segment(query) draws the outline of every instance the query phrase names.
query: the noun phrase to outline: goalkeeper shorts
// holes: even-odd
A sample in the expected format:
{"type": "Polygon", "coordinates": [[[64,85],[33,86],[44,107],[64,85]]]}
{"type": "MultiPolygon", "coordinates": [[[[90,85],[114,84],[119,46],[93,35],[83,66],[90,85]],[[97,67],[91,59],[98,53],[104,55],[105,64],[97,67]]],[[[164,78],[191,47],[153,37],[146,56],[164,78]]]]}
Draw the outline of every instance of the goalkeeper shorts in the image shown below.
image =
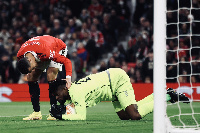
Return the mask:
{"type": "Polygon", "coordinates": [[[137,104],[136,99],[135,101],[135,96],[133,88],[131,83],[130,80],[129,76],[127,75],[125,71],[119,68],[112,68],[107,70],[110,72],[111,84],[112,87],[114,92],[113,93],[115,96],[114,101],[113,99],[112,103],[115,109],[115,112],[118,112],[122,110],[125,110],[125,108],[132,104],[137,104]]]}

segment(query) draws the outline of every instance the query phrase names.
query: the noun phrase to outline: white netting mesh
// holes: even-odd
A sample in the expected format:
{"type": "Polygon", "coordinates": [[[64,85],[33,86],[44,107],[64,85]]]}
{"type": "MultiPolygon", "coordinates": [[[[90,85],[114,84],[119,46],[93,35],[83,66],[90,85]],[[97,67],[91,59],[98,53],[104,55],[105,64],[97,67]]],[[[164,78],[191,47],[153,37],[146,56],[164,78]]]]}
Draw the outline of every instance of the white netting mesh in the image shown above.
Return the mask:
{"type": "MultiPolygon", "coordinates": [[[[176,104],[169,104],[168,102],[167,109],[167,113],[170,120],[173,126],[176,127],[200,129],[200,124],[199,126],[200,120],[200,84],[198,84],[200,81],[200,1],[196,0],[167,0],[167,10],[166,14],[167,18],[167,35],[166,39],[167,45],[167,52],[166,50],[167,58],[167,62],[166,66],[167,72],[167,83],[171,82],[176,83],[178,87],[174,88],[178,92],[184,92],[191,99],[191,103],[185,104],[181,102],[177,102],[176,104]]],[[[167,86],[170,87],[170,85],[167,86]]]]}

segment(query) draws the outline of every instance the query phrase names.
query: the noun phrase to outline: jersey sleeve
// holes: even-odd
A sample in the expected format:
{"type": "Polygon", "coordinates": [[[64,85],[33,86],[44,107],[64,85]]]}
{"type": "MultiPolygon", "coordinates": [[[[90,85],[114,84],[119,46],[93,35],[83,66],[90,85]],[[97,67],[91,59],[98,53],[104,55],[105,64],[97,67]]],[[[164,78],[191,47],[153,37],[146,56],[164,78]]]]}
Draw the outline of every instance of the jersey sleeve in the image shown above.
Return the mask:
{"type": "MultiPolygon", "coordinates": [[[[76,112],[76,114],[74,114],[62,115],[62,119],[67,120],[86,120],[86,105],[85,100],[83,95],[76,95],[78,94],[70,96],[72,97],[72,103],[74,103],[76,112]],[[74,96],[76,97],[73,97],[74,96]]],[[[77,92],[75,92],[81,94],[83,93],[77,92]]]]}
{"type": "Polygon", "coordinates": [[[64,56],[59,54],[60,53],[55,53],[55,54],[52,58],[52,60],[58,63],[64,64],[66,73],[66,77],[67,75],[72,76],[72,64],[70,60],[64,56]]]}
{"type": "MultiPolygon", "coordinates": [[[[59,53],[56,52],[54,56],[51,57],[53,57],[52,60],[59,63],[64,64],[66,73],[66,76],[72,76],[72,64],[70,60],[64,56],[59,54],[59,53]]],[[[60,39],[56,38],[56,41],[55,39],[57,46],[57,47],[59,50],[58,51],[62,50],[66,48],[66,44],[60,39]]]]}

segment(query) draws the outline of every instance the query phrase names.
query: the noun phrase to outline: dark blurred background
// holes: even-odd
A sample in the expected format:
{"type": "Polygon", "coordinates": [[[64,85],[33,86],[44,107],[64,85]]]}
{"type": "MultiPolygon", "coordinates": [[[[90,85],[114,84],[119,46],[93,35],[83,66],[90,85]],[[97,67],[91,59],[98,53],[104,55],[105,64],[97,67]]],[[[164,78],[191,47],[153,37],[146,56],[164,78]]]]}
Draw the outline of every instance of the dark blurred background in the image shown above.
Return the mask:
{"type": "MultiPolygon", "coordinates": [[[[21,45],[27,40],[35,36],[50,35],[61,39],[66,43],[68,50],[68,58],[72,61],[73,67],[73,81],[77,80],[88,74],[100,72],[108,68],[118,67],[124,69],[130,77],[132,83],[153,83],[153,0],[31,0],[0,0],[0,83],[27,83],[26,75],[21,75],[16,68],[16,55],[21,45]]],[[[176,77],[176,78],[167,80],[167,82],[177,82],[177,78],[180,82],[200,82],[200,76],[191,74],[200,73],[200,50],[199,46],[200,36],[199,38],[200,26],[198,20],[200,20],[200,9],[195,9],[200,7],[199,0],[193,0],[191,5],[190,0],[180,0],[179,5],[177,4],[177,0],[168,0],[167,3],[167,37],[166,46],[169,51],[167,53],[167,63],[172,65],[167,65],[167,77],[176,77]],[[178,6],[180,8],[193,6],[193,10],[183,9],[177,10],[178,6]],[[177,74],[182,75],[191,75],[178,77],[177,74]],[[180,62],[179,66],[176,62],[180,62]],[[180,22],[179,25],[175,23],[180,22]],[[190,34],[196,34],[193,36],[190,34]]],[[[46,73],[43,73],[40,78],[40,83],[46,83],[46,73]]],[[[65,78],[65,71],[59,72],[58,78],[65,78]]]]}

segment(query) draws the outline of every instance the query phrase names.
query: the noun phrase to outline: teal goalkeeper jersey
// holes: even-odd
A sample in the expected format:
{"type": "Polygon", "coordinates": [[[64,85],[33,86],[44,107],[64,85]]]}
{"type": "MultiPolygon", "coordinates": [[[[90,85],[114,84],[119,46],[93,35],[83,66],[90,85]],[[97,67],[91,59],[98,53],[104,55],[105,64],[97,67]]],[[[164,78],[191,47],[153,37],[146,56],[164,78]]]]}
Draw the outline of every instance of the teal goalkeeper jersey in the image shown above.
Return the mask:
{"type": "MultiPolygon", "coordinates": [[[[86,107],[90,107],[93,106],[102,101],[112,101],[114,98],[114,96],[113,96],[116,91],[115,88],[116,88],[114,84],[114,86],[112,86],[112,92],[111,90],[109,78],[108,73],[105,71],[95,74],[92,74],[81,79],[77,82],[74,82],[71,86],[69,90],[69,94],[71,98],[72,102],[75,106],[76,114],[64,115],[62,115],[62,118],[66,120],[85,120],[86,118],[86,107]]],[[[108,70],[111,76],[112,84],[114,81],[115,77],[112,76],[116,75],[113,73],[118,73],[118,69],[112,68],[108,70]]]]}

